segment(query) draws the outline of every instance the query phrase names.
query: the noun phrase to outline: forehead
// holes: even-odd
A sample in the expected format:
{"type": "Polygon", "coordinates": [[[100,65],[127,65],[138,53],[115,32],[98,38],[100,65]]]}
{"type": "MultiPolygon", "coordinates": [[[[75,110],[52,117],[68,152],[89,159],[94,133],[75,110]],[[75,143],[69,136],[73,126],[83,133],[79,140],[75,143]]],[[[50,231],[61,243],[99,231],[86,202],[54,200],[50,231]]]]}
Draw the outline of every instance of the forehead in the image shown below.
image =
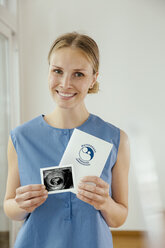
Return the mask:
{"type": "Polygon", "coordinates": [[[61,48],[54,51],[52,53],[50,60],[50,64],[54,64],[60,67],[67,66],[71,65],[69,66],[73,67],[72,66],[76,68],[80,67],[85,68],[87,69],[92,67],[91,63],[88,58],[86,54],[81,49],[75,48],[67,47],[65,48],[61,48]]]}

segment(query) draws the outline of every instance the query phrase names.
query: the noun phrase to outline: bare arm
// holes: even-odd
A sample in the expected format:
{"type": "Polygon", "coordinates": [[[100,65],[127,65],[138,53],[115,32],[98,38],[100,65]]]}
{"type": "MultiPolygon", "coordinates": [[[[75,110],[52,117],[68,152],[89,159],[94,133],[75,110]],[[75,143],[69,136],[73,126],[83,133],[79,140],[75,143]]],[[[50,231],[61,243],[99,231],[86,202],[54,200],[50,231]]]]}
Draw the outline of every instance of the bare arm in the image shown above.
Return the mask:
{"type": "Polygon", "coordinates": [[[112,170],[112,199],[109,195],[109,184],[103,180],[99,177],[95,176],[87,176],[82,179],[79,187],[77,196],[79,199],[92,205],[98,210],[100,211],[106,222],[108,226],[113,227],[118,227],[122,225],[125,221],[128,213],[128,175],[130,160],[130,154],[128,138],[126,134],[121,130],[120,134],[120,142],[118,154],[116,163],[112,170]],[[92,182],[96,185],[90,185],[85,182],[92,182]]]}
{"type": "Polygon", "coordinates": [[[44,189],[42,189],[42,185],[37,184],[35,185],[20,186],[20,182],[18,166],[17,154],[15,150],[14,146],[12,142],[11,137],[9,137],[8,146],[8,150],[7,154],[8,158],[8,174],[6,188],[6,192],[3,205],[5,214],[11,219],[21,221],[26,218],[26,217],[30,212],[34,211],[35,208],[43,203],[46,199],[47,198],[43,198],[44,189]]]}
{"type": "Polygon", "coordinates": [[[115,165],[112,170],[112,198],[109,196],[108,200],[104,206],[103,210],[101,210],[101,212],[108,225],[111,227],[118,227],[122,225],[125,221],[127,217],[128,213],[128,175],[130,163],[130,150],[128,138],[127,134],[123,131],[121,129],[120,134],[120,142],[117,159],[115,165]]]}

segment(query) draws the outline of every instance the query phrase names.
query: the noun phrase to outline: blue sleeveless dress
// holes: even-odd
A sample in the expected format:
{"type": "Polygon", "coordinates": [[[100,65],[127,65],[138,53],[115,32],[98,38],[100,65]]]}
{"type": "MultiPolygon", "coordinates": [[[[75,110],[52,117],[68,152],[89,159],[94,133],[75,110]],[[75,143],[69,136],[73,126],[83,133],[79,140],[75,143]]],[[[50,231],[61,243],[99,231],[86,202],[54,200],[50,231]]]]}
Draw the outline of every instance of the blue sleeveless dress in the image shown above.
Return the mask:
{"type": "MultiPolygon", "coordinates": [[[[99,248],[113,248],[111,231],[107,224],[100,211],[95,209],[92,205],[88,204],[77,198],[75,193],[70,192],[62,192],[64,193],[49,194],[45,202],[26,217],[21,228],[18,233],[15,243],[14,248],[99,248]]],[[[40,168],[54,166],[58,166],[73,131],[73,129],[62,129],[51,126],[44,120],[44,115],[42,114],[19,126],[18,126],[10,131],[12,141],[17,153],[20,179],[21,186],[32,184],[41,184],[40,173],[40,168]]],[[[113,147],[110,153],[100,177],[110,185],[109,193],[111,196],[111,179],[112,175],[111,171],[116,161],[120,139],[120,129],[102,119],[94,114],[90,114],[88,118],[78,129],[88,133],[111,143],[113,143],[113,147]]]]}

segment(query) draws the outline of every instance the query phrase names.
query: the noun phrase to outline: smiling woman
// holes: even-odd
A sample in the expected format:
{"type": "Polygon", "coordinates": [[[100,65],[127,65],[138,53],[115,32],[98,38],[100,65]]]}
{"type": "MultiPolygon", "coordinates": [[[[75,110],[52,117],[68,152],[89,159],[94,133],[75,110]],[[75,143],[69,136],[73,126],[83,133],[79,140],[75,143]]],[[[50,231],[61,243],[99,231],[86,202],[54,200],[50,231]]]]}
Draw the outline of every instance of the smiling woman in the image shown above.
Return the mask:
{"type": "MultiPolygon", "coordinates": [[[[27,248],[36,246],[42,248],[51,248],[53,243],[55,248],[66,248],[70,247],[75,248],[84,248],[88,247],[93,248],[113,248],[112,236],[109,227],[119,227],[125,222],[128,212],[128,184],[129,158],[129,141],[126,133],[112,124],[105,121],[98,116],[89,113],[85,104],[84,99],[88,93],[98,93],[98,88],[99,50],[95,41],[89,36],[74,32],[62,35],[56,39],[51,48],[48,57],[49,64],[48,81],[50,93],[56,104],[55,109],[50,113],[46,115],[41,115],[11,130],[8,146],[8,173],[7,188],[4,203],[4,209],[7,216],[12,219],[17,220],[25,220],[17,237],[14,248],[27,248]],[[40,169],[45,167],[58,166],[75,128],[111,143],[112,147],[100,177],[90,175],[83,178],[78,188],[78,193],[66,192],[48,195],[48,192],[41,183],[40,174],[40,169]],[[29,238],[29,232],[33,234],[29,238]]],[[[61,182],[63,177],[56,177],[52,172],[46,178],[53,186],[61,182]]],[[[88,160],[93,156],[91,150],[83,148],[81,156],[84,160],[88,160]]],[[[86,144],[90,143],[87,139],[86,144]]]]}
{"type": "Polygon", "coordinates": [[[89,88],[92,88],[96,81],[98,74],[98,72],[94,74],[93,69],[91,64],[87,58],[81,50],[73,47],[67,47],[54,50],[50,57],[49,73],[48,78],[49,83],[49,87],[51,94],[56,102],[59,108],[66,108],[72,111],[77,105],[81,111],[85,111],[84,101],[83,103],[85,97],[88,92],[89,88]],[[75,69],[80,68],[82,69],[75,69]]]}
{"type": "MultiPolygon", "coordinates": [[[[95,41],[90,37],[86,35],[82,35],[75,32],[71,33],[59,36],[53,43],[48,55],[48,59],[49,65],[51,62],[51,58],[55,51],[56,51],[62,48],[74,48],[86,57],[86,61],[87,59],[90,63],[92,67],[93,73],[94,74],[99,71],[99,50],[97,45],[95,41]]],[[[96,81],[94,85],[92,85],[94,86],[89,88],[88,93],[97,93],[99,89],[99,83],[96,81]]],[[[79,67],[77,63],[74,70],[77,71],[83,71],[86,69],[83,67],[79,67]]],[[[81,66],[81,57],[79,57],[79,62],[81,66]]],[[[57,68],[62,69],[62,68],[57,67],[57,68]]]]}

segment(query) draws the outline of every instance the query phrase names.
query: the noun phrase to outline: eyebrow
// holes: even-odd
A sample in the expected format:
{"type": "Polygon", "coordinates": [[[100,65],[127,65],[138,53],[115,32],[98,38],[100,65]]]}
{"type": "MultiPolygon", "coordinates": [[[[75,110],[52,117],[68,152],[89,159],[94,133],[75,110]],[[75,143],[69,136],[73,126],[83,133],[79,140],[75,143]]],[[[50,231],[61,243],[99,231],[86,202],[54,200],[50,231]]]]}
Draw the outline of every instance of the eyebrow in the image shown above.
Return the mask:
{"type": "MultiPolygon", "coordinates": [[[[80,68],[82,69],[79,68],[77,69],[72,69],[75,71],[86,71],[86,69],[80,68]]],[[[61,69],[62,69],[64,68],[54,65],[51,66],[61,69]]]]}

